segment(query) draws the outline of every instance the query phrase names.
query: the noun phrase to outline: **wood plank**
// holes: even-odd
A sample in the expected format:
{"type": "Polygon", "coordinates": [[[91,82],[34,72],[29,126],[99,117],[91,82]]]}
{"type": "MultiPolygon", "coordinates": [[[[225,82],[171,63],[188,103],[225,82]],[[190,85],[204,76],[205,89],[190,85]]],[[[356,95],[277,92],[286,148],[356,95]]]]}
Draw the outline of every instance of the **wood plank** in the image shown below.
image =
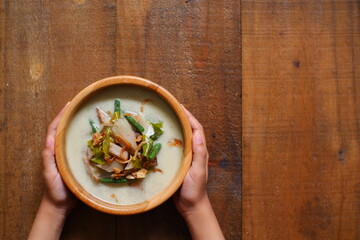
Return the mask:
{"type": "Polygon", "coordinates": [[[359,133],[360,61],[359,3],[355,1],[267,1],[248,1],[242,1],[243,89],[243,239],[359,239],[360,191],[359,133]]]}
{"type": "Polygon", "coordinates": [[[2,175],[11,179],[11,183],[2,185],[4,197],[4,216],[1,224],[5,230],[3,234],[3,239],[11,239],[15,236],[22,239],[26,238],[36,212],[42,190],[42,182],[39,173],[41,169],[40,154],[43,143],[45,129],[41,126],[46,126],[43,115],[39,114],[44,110],[43,105],[39,104],[39,93],[43,91],[42,78],[38,77],[42,74],[43,67],[37,64],[42,58],[40,50],[44,45],[41,39],[45,37],[40,25],[40,17],[36,13],[41,8],[39,3],[33,2],[5,1],[5,24],[4,29],[5,33],[4,46],[4,75],[6,90],[4,94],[4,113],[5,117],[4,140],[3,145],[6,150],[3,165],[2,175]],[[35,62],[35,52],[38,61],[35,62]]]}
{"type": "MultiPolygon", "coordinates": [[[[159,83],[170,91],[195,114],[205,127],[209,150],[211,155],[209,174],[209,194],[227,239],[239,239],[241,230],[240,188],[241,180],[240,156],[241,152],[241,115],[240,6],[238,1],[226,0],[213,2],[195,1],[122,1],[118,0],[94,1],[79,0],[67,1],[13,1],[7,0],[2,3],[4,13],[0,15],[0,40],[1,46],[0,61],[4,68],[0,77],[0,150],[2,154],[0,176],[1,190],[0,239],[26,238],[36,213],[43,190],[40,159],[47,126],[65,103],[84,87],[99,79],[118,74],[131,74],[146,77],[159,83]],[[3,184],[5,176],[12,176],[11,184],[3,184]],[[22,163],[14,167],[14,160],[22,163]]],[[[147,213],[135,216],[116,217],[98,212],[80,203],[68,218],[61,239],[67,239],[133,238],[164,239],[189,239],[189,234],[183,220],[177,212],[171,198],[166,203],[147,213]],[[134,222],[142,222],[141,230],[134,222]]]]}
{"type": "MultiPolygon", "coordinates": [[[[3,184],[4,200],[3,218],[1,224],[4,230],[2,239],[26,239],[37,210],[43,190],[41,173],[42,169],[40,158],[47,126],[62,107],[81,89],[92,82],[101,78],[114,75],[115,58],[114,49],[115,34],[114,30],[115,4],[110,1],[101,2],[71,1],[62,2],[46,1],[6,1],[5,6],[5,69],[6,89],[4,96],[6,122],[4,147],[6,151],[6,156],[2,170],[1,176],[11,176],[11,184],[3,184]]],[[[115,222],[113,217],[96,212],[87,207],[76,209],[73,214],[69,217],[64,230],[64,238],[71,234],[74,224],[84,238],[89,239],[93,238],[99,239],[106,234],[110,237],[114,232],[114,226],[115,222]],[[95,218],[98,223],[98,228],[91,227],[95,218]]]]}
{"type": "MultiPolygon", "coordinates": [[[[151,1],[145,0],[131,1],[117,0],[117,74],[130,74],[145,77],[158,83],[165,87],[190,109],[204,126],[211,156],[209,165],[209,193],[214,208],[227,239],[239,239],[241,235],[241,201],[240,197],[241,171],[240,159],[241,155],[241,92],[240,5],[239,1],[226,0],[216,1],[151,1]]],[[[141,222],[148,239],[188,239],[187,228],[178,214],[166,204],[148,214],[131,217],[136,222],[141,222]],[[152,229],[153,225],[162,227],[159,229],[152,229]]],[[[118,218],[118,228],[125,229],[127,218],[118,218]]],[[[124,231],[118,231],[118,237],[124,236],[124,231]]],[[[125,232],[135,233],[126,229],[125,232]]]]}
{"type": "MultiPolygon", "coordinates": [[[[115,68],[116,58],[115,60],[116,38],[115,25],[116,13],[116,4],[114,0],[99,1],[73,0],[75,1],[46,1],[44,8],[49,13],[49,17],[48,21],[51,26],[49,30],[49,47],[48,52],[53,54],[52,63],[49,67],[49,77],[48,88],[46,95],[52,106],[50,110],[53,117],[63,105],[78,93],[82,89],[86,86],[94,82],[103,78],[116,75],[115,68]]],[[[105,236],[109,239],[115,239],[115,217],[110,215],[99,212],[79,202],[77,206],[67,219],[61,239],[101,239],[105,236]]]]}
{"type": "MultiPolygon", "coordinates": [[[[0,187],[5,185],[4,163],[5,159],[5,137],[4,130],[6,126],[5,122],[4,99],[4,95],[6,88],[4,74],[4,53],[5,55],[4,46],[4,40],[5,30],[4,26],[5,22],[4,12],[5,4],[2,0],[0,2],[0,187]]],[[[4,212],[5,204],[4,205],[5,199],[4,188],[2,187],[0,189],[0,238],[4,239],[5,229],[2,223],[4,222],[5,216],[4,212]]]]}

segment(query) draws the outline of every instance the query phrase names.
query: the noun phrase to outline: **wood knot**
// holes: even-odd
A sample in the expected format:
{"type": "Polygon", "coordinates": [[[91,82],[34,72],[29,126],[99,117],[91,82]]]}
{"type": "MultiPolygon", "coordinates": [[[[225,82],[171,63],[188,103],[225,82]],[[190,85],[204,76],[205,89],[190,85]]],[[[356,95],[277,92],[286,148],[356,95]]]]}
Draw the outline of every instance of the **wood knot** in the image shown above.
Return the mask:
{"type": "Polygon", "coordinates": [[[295,60],[293,63],[294,67],[299,68],[301,63],[299,60],[295,60]]]}
{"type": "Polygon", "coordinates": [[[345,149],[341,148],[338,153],[338,158],[340,162],[344,162],[346,157],[346,153],[345,149]]]}
{"type": "Polygon", "coordinates": [[[224,157],[224,159],[223,157],[219,163],[219,166],[223,169],[224,169],[228,168],[229,164],[228,160],[226,160],[228,159],[224,157]]]}
{"type": "Polygon", "coordinates": [[[74,0],[74,3],[78,5],[82,5],[87,1],[85,0],[74,0]]]}
{"type": "Polygon", "coordinates": [[[30,70],[30,75],[33,80],[39,80],[43,72],[43,65],[40,63],[33,63],[32,65],[31,63],[30,70]]]}

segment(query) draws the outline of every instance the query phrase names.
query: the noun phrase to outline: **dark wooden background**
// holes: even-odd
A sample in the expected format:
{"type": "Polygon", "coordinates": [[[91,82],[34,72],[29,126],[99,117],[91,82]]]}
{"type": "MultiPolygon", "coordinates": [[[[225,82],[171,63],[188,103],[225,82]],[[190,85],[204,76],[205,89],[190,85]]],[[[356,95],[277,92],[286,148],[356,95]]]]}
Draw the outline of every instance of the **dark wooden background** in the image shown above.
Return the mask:
{"type": "MultiPolygon", "coordinates": [[[[241,90],[240,5],[238,1],[162,1],[119,0],[15,1],[1,1],[0,27],[1,31],[1,103],[0,107],[1,125],[1,171],[0,190],[1,196],[0,239],[26,239],[36,213],[43,190],[40,158],[47,126],[62,107],[84,87],[102,78],[123,74],[141,76],[157,82],[174,94],[204,124],[211,154],[209,189],[209,194],[223,230],[229,239],[239,239],[241,235],[241,90]]],[[[62,239],[190,239],[187,228],[171,199],[163,205],[147,213],[135,216],[117,217],[98,212],[80,203],[67,220],[63,233],[62,239]]]]}
{"type": "MultiPolygon", "coordinates": [[[[360,233],[360,81],[360,2],[353,0],[286,0],[282,1],[260,0],[116,0],[20,1],[0,0],[0,80],[0,239],[25,239],[31,227],[43,191],[40,158],[47,126],[67,101],[88,84],[105,77],[124,74],[136,75],[150,79],[162,85],[175,95],[204,125],[210,153],[209,195],[226,239],[360,239],[360,233]]],[[[121,217],[100,213],[80,203],[66,221],[62,239],[190,239],[187,227],[170,200],[161,206],[145,214],[121,217]]]]}
{"type": "Polygon", "coordinates": [[[292,1],[242,1],[242,44],[243,130],[242,166],[243,178],[242,199],[243,239],[307,239],[311,240],[326,239],[360,239],[360,121],[360,1],[292,1]]]}

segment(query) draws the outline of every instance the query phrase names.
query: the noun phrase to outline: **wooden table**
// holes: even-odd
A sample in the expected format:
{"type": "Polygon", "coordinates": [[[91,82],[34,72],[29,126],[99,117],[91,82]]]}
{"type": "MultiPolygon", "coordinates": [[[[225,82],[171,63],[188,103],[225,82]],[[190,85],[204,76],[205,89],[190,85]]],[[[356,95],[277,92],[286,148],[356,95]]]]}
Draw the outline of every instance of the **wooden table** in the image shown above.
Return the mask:
{"type": "MultiPolygon", "coordinates": [[[[104,77],[126,74],[148,78],[162,85],[175,95],[204,125],[210,154],[208,191],[226,239],[360,239],[360,150],[359,146],[360,122],[360,5],[359,1],[251,0],[184,0],[180,1],[160,0],[112,0],[24,1],[0,0],[0,11],[0,187],[0,239],[25,239],[31,227],[43,190],[40,158],[47,126],[59,110],[80,90],[91,83],[104,77]]],[[[103,214],[79,203],[67,220],[62,239],[190,239],[187,227],[170,200],[161,206],[144,214],[122,217],[103,214]]]]}

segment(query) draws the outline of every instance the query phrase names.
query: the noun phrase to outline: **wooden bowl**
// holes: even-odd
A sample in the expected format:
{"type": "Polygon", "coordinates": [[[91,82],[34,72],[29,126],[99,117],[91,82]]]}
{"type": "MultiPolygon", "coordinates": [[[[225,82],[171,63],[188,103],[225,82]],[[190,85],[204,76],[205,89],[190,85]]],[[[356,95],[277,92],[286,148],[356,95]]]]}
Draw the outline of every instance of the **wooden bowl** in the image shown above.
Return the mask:
{"type": "Polygon", "coordinates": [[[141,213],[153,209],[171,197],[181,185],[191,164],[192,156],[191,140],[192,138],[192,131],[186,115],[181,105],[174,96],[162,87],[155,83],[143,78],[131,76],[116,76],[103,79],[88,86],[75,96],[65,111],[58,126],[56,137],[56,163],[63,180],[72,193],[82,201],[91,207],[106,213],[121,215],[127,215],[141,213]],[[129,205],[123,205],[112,203],[102,200],[91,194],[79,184],[69,167],[68,161],[66,155],[66,135],[69,123],[77,111],[88,98],[95,95],[99,90],[107,88],[112,86],[129,86],[147,89],[155,93],[169,105],[177,117],[181,126],[184,141],[183,146],[183,160],[177,173],[167,187],[151,198],[143,202],[129,205]]]}

